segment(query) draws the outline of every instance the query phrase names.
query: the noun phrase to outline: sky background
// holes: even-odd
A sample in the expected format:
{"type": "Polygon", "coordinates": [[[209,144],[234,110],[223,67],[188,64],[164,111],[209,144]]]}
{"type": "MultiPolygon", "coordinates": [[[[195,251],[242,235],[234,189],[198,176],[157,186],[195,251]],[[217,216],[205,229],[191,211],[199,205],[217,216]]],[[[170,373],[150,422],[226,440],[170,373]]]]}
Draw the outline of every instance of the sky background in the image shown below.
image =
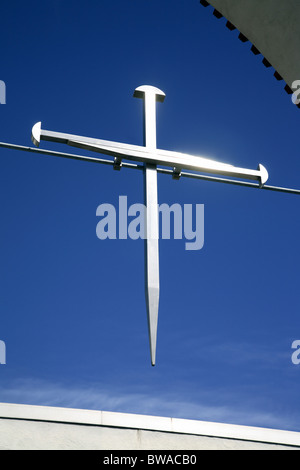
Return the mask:
{"type": "MultiPolygon", "coordinates": [[[[205,204],[205,244],[201,251],[185,251],[185,240],[160,240],[160,276],[161,286],[156,366],[151,368],[144,291],[144,246],[142,240],[99,240],[96,235],[96,208],[103,203],[118,205],[119,195],[127,195],[129,204],[143,202],[143,180],[141,172],[125,169],[118,172],[107,166],[3,149],[0,153],[1,200],[0,339],[6,343],[6,364],[0,365],[0,401],[158,415],[300,431],[299,387],[300,367],[291,362],[292,342],[300,338],[299,245],[299,196],[182,178],[179,182],[166,175],[158,174],[159,203],[205,204]]],[[[157,143],[160,148],[200,155],[254,170],[260,162],[269,170],[269,184],[300,189],[299,125],[300,111],[273,76],[274,70],[263,67],[261,58],[250,53],[251,44],[238,41],[238,32],[226,29],[226,19],[216,20],[211,7],[204,9],[197,0],[172,0],[31,1],[5,2],[1,7],[1,56],[0,79],[7,83],[7,104],[0,106],[0,141],[31,146],[31,127],[40,120],[44,129],[143,145],[143,103],[133,98],[134,88],[145,84],[157,86],[166,93],[165,103],[157,105],[157,143]]],[[[78,153],[92,154],[49,142],[41,142],[41,148],[78,153]]]]}

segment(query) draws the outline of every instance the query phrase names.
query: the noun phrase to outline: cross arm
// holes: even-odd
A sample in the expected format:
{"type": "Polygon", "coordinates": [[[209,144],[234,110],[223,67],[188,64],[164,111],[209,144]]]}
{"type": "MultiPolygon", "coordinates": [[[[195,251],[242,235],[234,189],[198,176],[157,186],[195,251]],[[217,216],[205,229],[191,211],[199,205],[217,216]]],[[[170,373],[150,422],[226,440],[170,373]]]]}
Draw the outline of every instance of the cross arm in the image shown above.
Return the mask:
{"type": "Polygon", "coordinates": [[[268,173],[264,166],[260,164],[256,170],[242,168],[220,162],[210,159],[177,152],[155,149],[148,150],[147,147],[121,143],[67,134],[49,131],[41,129],[41,123],[37,123],[32,130],[32,139],[35,145],[39,146],[40,140],[50,141],[67,144],[71,146],[93,151],[99,153],[141,162],[164,166],[173,168],[176,174],[180,175],[181,170],[190,170],[203,172],[259,181],[261,187],[268,179],[268,173]]]}

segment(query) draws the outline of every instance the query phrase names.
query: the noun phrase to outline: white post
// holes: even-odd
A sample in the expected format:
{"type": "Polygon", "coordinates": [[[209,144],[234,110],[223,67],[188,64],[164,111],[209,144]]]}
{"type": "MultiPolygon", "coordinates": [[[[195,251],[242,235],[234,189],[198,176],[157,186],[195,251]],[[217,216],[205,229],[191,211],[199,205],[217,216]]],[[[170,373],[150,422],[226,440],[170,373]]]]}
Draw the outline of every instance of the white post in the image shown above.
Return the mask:
{"type": "MultiPolygon", "coordinates": [[[[145,288],[148,323],[150,345],[151,361],[152,365],[155,365],[157,334],[160,283],[159,280],[159,241],[158,199],[157,180],[157,172],[156,165],[145,163],[144,172],[144,201],[146,208],[146,215],[145,228],[146,232],[145,241],[145,288]]],[[[143,86],[136,89],[134,96],[144,98],[144,137],[147,150],[156,150],[156,100],[163,101],[165,94],[160,90],[151,86],[143,86]]]]}

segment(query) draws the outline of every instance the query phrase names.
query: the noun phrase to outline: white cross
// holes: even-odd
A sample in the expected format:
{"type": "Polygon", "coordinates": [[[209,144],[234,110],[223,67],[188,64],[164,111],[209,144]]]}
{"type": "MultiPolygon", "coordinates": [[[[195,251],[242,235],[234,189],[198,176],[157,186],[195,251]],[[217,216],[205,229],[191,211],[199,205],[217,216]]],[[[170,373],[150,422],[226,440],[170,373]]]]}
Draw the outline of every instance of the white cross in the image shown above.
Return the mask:
{"type": "Polygon", "coordinates": [[[34,125],[32,129],[32,140],[37,147],[41,140],[63,143],[73,146],[113,156],[114,160],[114,169],[120,170],[123,158],[144,163],[144,177],[146,216],[146,231],[145,242],[146,246],[145,267],[146,299],[151,359],[151,363],[155,366],[158,315],[159,305],[159,247],[158,243],[159,233],[157,185],[157,164],[173,168],[173,179],[179,179],[183,169],[248,179],[259,181],[260,186],[264,185],[268,178],[268,172],[260,163],[257,170],[246,169],[204,158],[171,151],[157,149],[156,140],[156,101],[164,102],[165,93],[153,86],[144,85],[136,88],[133,96],[144,99],[145,127],[144,131],[145,139],[144,146],[139,146],[55,132],[41,129],[41,121],[34,125]]]}

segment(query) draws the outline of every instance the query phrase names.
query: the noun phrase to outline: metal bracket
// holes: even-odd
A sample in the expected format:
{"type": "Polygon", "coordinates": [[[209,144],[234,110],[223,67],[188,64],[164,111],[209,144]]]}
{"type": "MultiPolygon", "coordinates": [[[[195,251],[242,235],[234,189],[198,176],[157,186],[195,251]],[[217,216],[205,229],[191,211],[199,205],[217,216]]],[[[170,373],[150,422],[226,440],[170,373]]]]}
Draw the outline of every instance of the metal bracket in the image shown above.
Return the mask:
{"type": "Polygon", "coordinates": [[[116,156],[115,158],[114,156],[114,160],[113,169],[119,171],[120,171],[122,166],[122,160],[121,158],[116,156]]]}
{"type": "Polygon", "coordinates": [[[175,167],[173,169],[172,178],[175,180],[179,180],[181,176],[181,169],[179,169],[175,167]]]}

